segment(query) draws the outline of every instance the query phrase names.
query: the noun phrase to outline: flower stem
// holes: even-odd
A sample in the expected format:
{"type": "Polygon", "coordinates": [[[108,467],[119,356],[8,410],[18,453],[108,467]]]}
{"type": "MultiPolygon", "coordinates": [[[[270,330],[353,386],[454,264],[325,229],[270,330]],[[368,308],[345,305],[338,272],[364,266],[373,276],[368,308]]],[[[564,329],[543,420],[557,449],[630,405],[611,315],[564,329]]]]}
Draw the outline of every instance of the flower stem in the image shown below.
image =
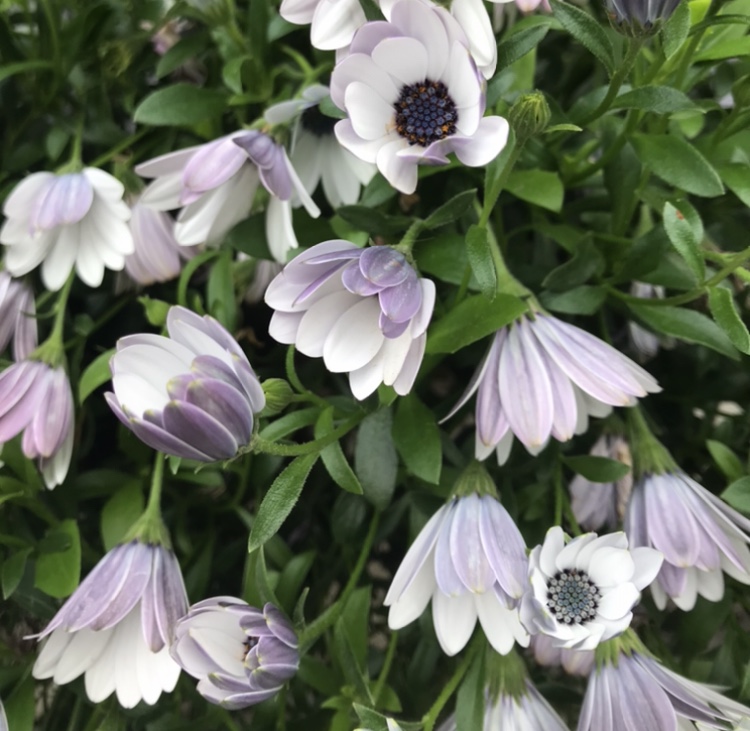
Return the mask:
{"type": "Polygon", "coordinates": [[[425,223],[420,219],[415,219],[412,223],[399,243],[394,248],[409,257],[417,238],[422,231],[425,223]]]}
{"type": "Polygon", "coordinates": [[[122,140],[107,151],[96,158],[91,162],[90,167],[97,168],[108,162],[114,157],[138,141],[150,131],[150,128],[145,127],[122,140]]]}
{"type": "Polygon", "coordinates": [[[635,479],[639,479],[643,475],[649,473],[661,473],[676,470],[677,466],[672,456],[663,444],[656,438],[648,425],[644,416],[639,406],[635,406],[627,410],[627,421],[633,461],[633,474],[635,479]]]}
{"type": "Polygon", "coordinates": [[[334,443],[360,423],[365,415],[358,415],[346,421],[326,435],[315,440],[298,444],[281,444],[267,440],[257,434],[253,436],[249,445],[244,451],[270,454],[278,456],[296,456],[305,455],[320,451],[330,444],[334,443]]]}
{"type": "Polygon", "coordinates": [[[514,140],[508,143],[513,146],[508,155],[502,168],[495,178],[490,184],[486,186],[482,210],[480,217],[479,224],[482,227],[486,227],[496,203],[510,174],[519,158],[523,148],[522,144],[514,140]]]}
{"type": "Polygon", "coordinates": [[[75,278],[75,273],[71,272],[60,293],[54,307],[54,320],[52,329],[46,340],[30,354],[29,359],[42,361],[54,368],[61,366],[65,358],[65,349],[63,339],[64,328],[67,305],[73,282],[75,278]]]}
{"type": "Polygon", "coordinates": [[[372,694],[376,705],[380,703],[380,698],[385,688],[395,655],[398,642],[398,631],[392,631],[390,637],[383,665],[377,680],[372,694]]]}
{"type": "Polygon", "coordinates": [[[169,548],[171,547],[168,533],[162,519],[161,512],[161,499],[163,484],[165,456],[160,452],[156,453],[150,488],[149,497],[145,510],[127,534],[124,542],[138,540],[153,545],[163,545],[169,548]]]}
{"type": "Polygon", "coordinates": [[[287,380],[296,391],[310,401],[317,404],[323,408],[328,408],[328,402],[307,389],[301,381],[296,371],[294,360],[294,356],[296,351],[294,345],[290,345],[287,351],[285,362],[287,380]]]}

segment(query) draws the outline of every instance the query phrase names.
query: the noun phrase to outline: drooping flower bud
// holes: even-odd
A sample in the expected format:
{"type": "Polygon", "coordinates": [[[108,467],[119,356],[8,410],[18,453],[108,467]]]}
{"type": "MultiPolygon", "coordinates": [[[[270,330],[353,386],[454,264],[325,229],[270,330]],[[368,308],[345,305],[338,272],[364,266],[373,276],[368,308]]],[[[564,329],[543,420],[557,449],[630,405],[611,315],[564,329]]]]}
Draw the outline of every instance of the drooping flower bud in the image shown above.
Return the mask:
{"type": "Polygon", "coordinates": [[[680,0],[605,0],[610,20],[614,28],[623,34],[630,37],[648,37],[654,35],[660,30],[662,23],[668,19],[679,4],[680,0]]]}

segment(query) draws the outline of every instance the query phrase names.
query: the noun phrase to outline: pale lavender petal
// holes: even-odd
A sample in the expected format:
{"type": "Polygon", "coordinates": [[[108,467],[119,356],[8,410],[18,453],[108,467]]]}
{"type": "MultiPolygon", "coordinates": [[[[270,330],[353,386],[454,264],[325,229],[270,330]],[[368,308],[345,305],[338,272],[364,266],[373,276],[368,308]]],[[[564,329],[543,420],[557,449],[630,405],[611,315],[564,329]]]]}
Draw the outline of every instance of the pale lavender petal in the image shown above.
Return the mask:
{"type": "Polygon", "coordinates": [[[243,149],[252,162],[259,167],[261,181],[268,191],[282,200],[289,200],[294,190],[293,182],[288,168],[284,149],[268,136],[259,132],[249,131],[235,138],[234,143],[243,149]]]}
{"type": "Polygon", "coordinates": [[[402,322],[394,322],[387,317],[382,311],[379,317],[379,326],[384,336],[390,339],[395,339],[399,337],[409,328],[410,324],[409,320],[402,322]]]}
{"type": "Polygon", "coordinates": [[[209,379],[197,379],[192,382],[188,389],[186,401],[213,417],[226,428],[240,445],[246,445],[249,441],[252,434],[253,422],[253,414],[248,402],[237,389],[220,381],[209,379]]]}
{"type": "Polygon", "coordinates": [[[382,312],[393,322],[399,323],[408,321],[415,317],[422,304],[422,289],[415,271],[410,268],[404,281],[397,285],[389,287],[381,291],[379,295],[379,301],[382,312]]]}
{"type": "Polygon", "coordinates": [[[34,235],[39,231],[51,229],[61,225],[77,223],[84,217],[91,207],[94,197],[94,189],[86,176],[80,173],[68,173],[51,180],[44,194],[37,197],[29,217],[30,234],[34,235]]]}
{"type": "Polygon", "coordinates": [[[365,277],[360,268],[358,262],[352,262],[342,271],[342,282],[344,286],[349,292],[363,296],[369,296],[377,294],[383,289],[383,285],[376,284],[365,277]]]}
{"type": "Polygon", "coordinates": [[[502,505],[494,497],[484,495],[481,499],[481,511],[478,528],[485,554],[493,571],[498,584],[509,597],[519,599],[528,586],[527,572],[528,566],[525,542],[513,520],[502,505]]]}
{"type": "Polygon", "coordinates": [[[364,276],[373,283],[385,287],[394,287],[404,282],[413,270],[401,253],[387,246],[373,246],[363,250],[359,260],[359,266],[364,276]]]}
{"type": "MultiPolygon", "coordinates": [[[[207,445],[200,441],[200,447],[189,443],[179,437],[168,432],[164,427],[145,420],[126,416],[123,421],[139,439],[156,450],[187,459],[194,459],[198,461],[215,461],[215,457],[207,453],[202,448],[207,445]]],[[[112,401],[108,399],[109,404],[119,418],[121,413],[114,409],[112,401]]]]}
{"type": "Polygon", "coordinates": [[[172,401],[163,410],[163,419],[164,429],[171,435],[210,456],[211,460],[229,459],[235,456],[239,446],[237,441],[228,429],[219,421],[201,409],[189,403],[172,401]]]}
{"type": "Polygon", "coordinates": [[[677,719],[668,697],[661,687],[652,680],[632,658],[621,654],[617,668],[621,689],[621,701],[620,708],[627,728],[631,731],[677,731],[677,719]]]}
{"type": "Polygon", "coordinates": [[[182,189],[180,199],[181,205],[187,205],[196,201],[206,192],[217,188],[228,181],[231,177],[237,173],[247,161],[246,155],[234,143],[232,136],[227,136],[199,147],[188,157],[182,173],[182,189]]]}
{"type": "Polygon", "coordinates": [[[476,403],[476,424],[477,434],[482,443],[488,447],[493,447],[498,444],[509,429],[508,421],[503,411],[499,388],[500,355],[508,332],[504,330],[498,333],[486,358],[486,365],[479,370],[485,374],[479,379],[479,387],[476,403]]]}
{"type": "Polygon", "coordinates": [[[455,519],[458,501],[453,501],[449,508],[445,521],[438,536],[435,548],[435,576],[440,592],[449,597],[456,597],[466,593],[466,588],[455,567],[455,562],[458,557],[454,556],[451,543],[452,524],[455,519]]]}
{"type": "MultiPolygon", "coordinates": [[[[482,501],[478,495],[473,494],[458,499],[450,529],[449,542],[451,556],[456,573],[466,589],[474,594],[480,594],[490,590],[495,580],[493,570],[488,560],[480,534],[480,522],[484,516],[482,501]]],[[[436,562],[441,557],[436,554],[436,562]]]]}

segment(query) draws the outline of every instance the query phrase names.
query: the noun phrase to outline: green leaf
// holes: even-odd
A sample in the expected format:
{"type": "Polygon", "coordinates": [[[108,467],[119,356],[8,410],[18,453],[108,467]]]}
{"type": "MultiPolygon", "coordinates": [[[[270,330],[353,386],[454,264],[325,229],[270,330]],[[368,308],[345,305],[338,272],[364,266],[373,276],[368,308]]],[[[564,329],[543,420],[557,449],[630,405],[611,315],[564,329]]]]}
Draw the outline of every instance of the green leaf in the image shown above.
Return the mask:
{"type": "Polygon", "coordinates": [[[742,320],[738,311],[731,291],[725,287],[717,286],[709,289],[709,308],[715,321],[727,335],[737,349],[746,354],[750,354],[750,334],[747,327],[742,320]]]}
{"type": "Polygon", "coordinates": [[[109,361],[117,349],[113,348],[101,354],[90,364],[85,369],[80,378],[78,388],[78,400],[81,405],[94,390],[111,380],[112,375],[109,366],[109,361]]]}
{"type": "Polygon", "coordinates": [[[492,256],[490,243],[487,229],[476,224],[472,224],[466,234],[466,249],[468,260],[480,290],[488,299],[493,300],[497,293],[497,276],[492,256]]]}
{"type": "MultiPolygon", "coordinates": [[[[363,489],[356,475],[349,464],[343,452],[340,442],[337,441],[323,449],[321,453],[322,460],[330,476],[339,487],[353,494],[363,494],[363,489]]],[[[315,425],[314,434],[316,440],[333,431],[333,406],[322,411],[315,425]]]]}
{"type": "Polygon", "coordinates": [[[631,140],[643,165],[648,167],[659,177],[669,184],[692,194],[705,197],[715,197],[723,194],[724,188],[717,172],[696,148],[680,137],[672,135],[657,135],[635,134],[631,140]]]}
{"type": "Polygon", "coordinates": [[[663,224],[668,237],[673,246],[683,258],[696,276],[697,281],[702,282],[705,277],[705,265],[702,248],[703,226],[698,213],[686,202],[679,202],[679,208],[668,202],[664,204],[663,215],[663,224]]]}
{"type": "Polygon", "coordinates": [[[743,163],[730,163],[728,164],[717,165],[717,169],[723,181],[726,185],[746,206],[750,206],[750,165],[743,163]]]}
{"type": "Polygon", "coordinates": [[[0,82],[14,75],[25,73],[32,71],[47,70],[54,70],[54,64],[49,61],[41,59],[34,59],[0,66],[0,82]]]}
{"type": "Polygon", "coordinates": [[[559,0],[550,0],[554,17],[560,22],[564,29],[596,56],[605,67],[611,76],[614,72],[615,68],[614,52],[612,44],[601,25],[590,15],[584,11],[566,2],[559,0]]]}
{"type": "Polygon", "coordinates": [[[510,193],[525,201],[554,212],[561,212],[564,195],[564,188],[558,173],[540,170],[519,170],[511,172],[505,187],[510,193]]]}
{"type": "Polygon", "coordinates": [[[714,44],[698,53],[691,59],[695,62],[712,61],[735,58],[750,55],[750,37],[746,36],[739,38],[730,38],[714,44]]]}
{"type": "Polygon", "coordinates": [[[729,481],[736,481],[745,476],[746,472],[741,460],[731,449],[721,442],[713,440],[707,440],[706,445],[711,456],[719,469],[729,481]]]}
{"type": "Polygon", "coordinates": [[[65,550],[52,553],[41,553],[38,557],[36,563],[35,586],[48,595],[57,598],[64,598],[70,595],[78,586],[80,577],[81,561],[81,549],[79,531],[75,520],[65,520],[56,527],[47,531],[48,537],[57,532],[64,533],[71,541],[65,550]]]}
{"type": "Polygon", "coordinates": [[[227,101],[226,95],[220,91],[198,87],[185,83],[179,83],[150,93],[136,108],[133,118],[137,123],[155,126],[186,125],[194,125],[209,119],[217,117],[224,111],[227,101]]]}
{"type": "Polygon", "coordinates": [[[426,353],[454,353],[462,348],[487,336],[507,325],[527,311],[527,306],[524,301],[512,295],[498,294],[492,302],[483,295],[467,297],[429,329],[426,353]]]}
{"type": "Polygon", "coordinates": [[[319,456],[318,452],[297,457],[279,474],[264,497],[252,526],[248,544],[248,551],[252,552],[261,546],[277,532],[295,505],[301,493],[308,475],[319,456]]]}
{"type": "Polygon", "coordinates": [[[630,472],[630,467],[622,462],[603,457],[585,455],[583,456],[573,456],[563,457],[562,461],[575,472],[581,475],[590,482],[601,483],[606,483],[615,482],[621,479],[630,472]]]}
{"type": "Polygon", "coordinates": [[[160,58],[156,66],[156,78],[161,79],[177,69],[189,60],[195,57],[206,48],[210,39],[207,33],[198,33],[181,39],[160,58]]]}
{"type": "Polygon", "coordinates": [[[149,323],[155,327],[161,328],[165,326],[168,313],[172,305],[168,302],[158,299],[154,299],[146,295],[138,297],[138,302],[143,306],[145,316],[149,323]]]}
{"type": "Polygon", "coordinates": [[[319,409],[316,407],[310,407],[286,414],[282,417],[278,418],[260,431],[259,436],[269,441],[277,441],[303,428],[315,423],[319,417],[319,409]]]}
{"type": "Polygon", "coordinates": [[[133,480],[129,482],[112,495],[103,508],[101,514],[101,532],[104,548],[108,551],[121,542],[143,512],[144,508],[144,500],[142,488],[138,481],[133,480]]]}
{"type": "Polygon", "coordinates": [[[303,585],[316,557],[316,552],[311,550],[295,555],[282,570],[275,592],[282,606],[287,609],[293,609],[302,589],[303,585]]]}
{"type": "Polygon", "coordinates": [[[744,476],[734,481],[721,493],[720,497],[727,502],[730,506],[739,511],[750,515],[750,477],[744,476]]]}
{"type": "Polygon", "coordinates": [[[580,132],[584,129],[577,125],[570,123],[561,123],[559,124],[551,125],[546,128],[543,133],[545,135],[563,131],[574,132],[580,132]]]}
{"type": "Polygon", "coordinates": [[[667,60],[671,58],[681,47],[688,36],[690,28],[690,10],[687,2],[681,2],[677,6],[671,17],[665,23],[661,31],[662,43],[663,51],[667,60]]]}
{"type": "Polygon", "coordinates": [[[736,349],[727,336],[711,319],[701,313],[694,310],[669,306],[660,306],[645,304],[637,304],[628,302],[628,307],[638,319],[656,332],[675,337],[687,342],[700,344],[710,348],[736,361],[739,357],[736,349]]]}
{"type": "Polygon", "coordinates": [[[674,112],[699,109],[684,93],[671,87],[651,85],[637,88],[622,94],[616,98],[612,105],[612,109],[634,109],[661,114],[668,114],[674,112]]]}
{"type": "Polygon", "coordinates": [[[324,115],[336,119],[346,119],[346,112],[337,107],[329,96],[325,96],[318,105],[318,110],[324,115]]]}
{"type": "Polygon", "coordinates": [[[363,489],[365,497],[378,509],[382,510],[389,505],[395,488],[398,468],[398,458],[392,436],[392,415],[390,409],[382,408],[364,418],[358,430],[355,448],[355,470],[363,489]]]}
{"type": "Polygon", "coordinates": [[[9,728],[13,731],[33,731],[36,705],[35,694],[35,684],[33,676],[29,675],[23,681],[5,700],[5,712],[9,728]]]}
{"type": "Polygon", "coordinates": [[[9,556],[4,562],[2,566],[2,586],[3,598],[7,600],[14,593],[22,578],[25,570],[28,558],[33,549],[29,547],[20,550],[9,556]]]}
{"type": "MultiPolygon", "coordinates": [[[[387,726],[389,718],[375,710],[354,702],[353,708],[358,717],[362,727],[368,731],[391,731],[391,727],[387,726]]],[[[421,731],[422,727],[422,723],[413,722],[409,722],[398,720],[398,726],[403,731],[421,731]]]]}
{"type": "Polygon", "coordinates": [[[540,298],[544,307],[555,312],[570,314],[591,315],[598,311],[606,298],[606,290],[602,287],[590,285],[582,285],[564,292],[556,293],[547,291],[543,292],[540,298]]]}
{"type": "Polygon", "coordinates": [[[362,205],[349,205],[339,207],[335,213],[357,229],[371,234],[388,235],[406,230],[411,223],[411,219],[403,216],[387,216],[379,211],[362,205]]]}
{"type": "Polygon", "coordinates": [[[342,617],[339,617],[334,627],[333,640],[333,645],[335,656],[347,682],[352,685],[358,698],[370,704],[375,705],[369,687],[368,680],[358,662],[347,627],[342,617]]]}
{"type": "Polygon", "coordinates": [[[272,259],[268,246],[265,230],[265,211],[251,216],[240,222],[228,232],[225,238],[226,244],[252,257],[260,259],[272,259]]]}
{"type": "Polygon", "coordinates": [[[604,267],[604,262],[600,253],[588,235],[579,242],[575,255],[571,259],[555,269],[547,275],[543,281],[543,285],[554,292],[564,292],[574,288],[584,283],[602,271],[604,267]]]}
{"type": "Polygon", "coordinates": [[[423,227],[427,230],[436,228],[444,225],[456,220],[469,210],[476,196],[477,190],[476,188],[464,191],[456,195],[431,213],[423,222],[423,227]]]}
{"type": "Polygon", "coordinates": [[[231,332],[235,330],[237,317],[237,304],[235,298],[233,274],[233,249],[227,246],[222,248],[219,256],[211,268],[206,288],[207,306],[209,314],[219,321],[225,328],[231,332]]]}
{"type": "Polygon", "coordinates": [[[498,45],[497,50],[498,59],[497,66],[498,70],[501,71],[531,51],[535,49],[548,32],[549,28],[548,23],[527,28],[514,33],[505,39],[498,45]]]}
{"type": "Polygon", "coordinates": [[[458,689],[456,700],[456,712],[455,717],[457,729],[482,729],[485,709],[485,660],[484,653],[480,653],[474,660],[461,684],[458,689]]]}
{"type": "Polygon", "coordinates": [[[442,449],[439,429],[432,411],[428,408],[413,393],[399,400],[394,421],[392,435],[398,452],[409,471],[416,476],[433,484],[439,484],[442,465],[442,449]]]}

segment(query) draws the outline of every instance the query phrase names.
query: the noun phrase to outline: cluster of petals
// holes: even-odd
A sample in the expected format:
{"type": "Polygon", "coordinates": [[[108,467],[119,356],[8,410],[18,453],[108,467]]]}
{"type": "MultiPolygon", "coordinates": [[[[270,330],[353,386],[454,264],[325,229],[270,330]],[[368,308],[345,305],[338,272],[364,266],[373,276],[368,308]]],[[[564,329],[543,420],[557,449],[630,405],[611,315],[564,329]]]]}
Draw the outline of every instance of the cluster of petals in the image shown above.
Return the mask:
{"type": "Polygon", "coordinates": [[[545,634],[538,634],[531,637],[530,648],[536,663],[544,667],[562,667],[567,674],[575,676],[588,677],[595,663],[595,652],[588,650],[574,650],[557,646],[555,639],[545,634]]]}
{"type": "Polygon", "coordinates": [[[105,171],[89,167],[78,173],[55,174],[48,172],[33,173],[16,186],[5,202],[3,210],[7,220],[0,231],[0,242],[6,246],[5,267],[14,276],[21,276],[41,265],[41,277],[48,290],[56,291],[62,287],[74,267],[81,280],[93,288],[102,284],[105,268],[120,271],[124,268],[125,257],[133,252],[134,244],[128,224],[130,210],[123,200],[124,186],[105,171]]]}
{"type": "MultiPolygon", "coordinates": [[[[361,187],[369,182],[377,171],[375,165],[363,161],[341,146],[334,133],[336,119],[323,114],[319,107],[320,103],[329,97],[329,87],[317,84],[304,89],[300,98],[281,102],[267,109],[264,116],[267,122],[272,125],[293,123],[290,151],[290,161],[305,189],[312,195],[320,182],[326,198],[333,208],[356,203],[360,195],[361,187]]],[[[293,204],[297,205],[297,200],[293,200],[293,204]]]]}
{"type": "Polygon", "coordinates": [[[694,607],[698,594],[710,601],[720,601],[724,594],[724,573],[746,585],[750,584],[750,521],[682,472],[678,471],[645,475],[635,484],[628,508],[625,526],[631,545],[653,547],[664,554],[664,563],[650,591],[659,609],[664,609],[669,598],[681,609],[688,611],[694,607]]]}
{"type": "Polygon", "coordinates": [[[544,313],[535,313],[533,317],[525,316],[495,334],[490,349],[460,400],[446,418],[450,418],[477,391],[475,456],[482,461],[495,451],[500,465],[508,459],[514,434],[532,455],[538,454],[552,437],[560,441],[566,441],[587,429],[589,416],[602,417],[609,414],[613,406],[634,406],[638,398],[661,390],[654,378],[628,358],[590,333],[544,313]]]}
{"type": "MultiPolygon", "coordinates": [[[[628,471],[626,475],[618,480],[609,483],[591,482],[582,475],[576,475],[570,483],[571,507],[575,517],[580,526],[587,530],[596,531],[605,527],[613,529],[624,519],[633,484],[632,471],[628,471]]],[[[603,434],[595,443],[590,451],[590,455],[618,461],[629,466],[633,464],[628,442],[620,435],[603,434]]]]}
{"type": "Polygon", "coordinates": [[[516,641],[522,646],[528,646],[529,636],[519,622],[517,604],[527,587],[527,563],[525,543],[517,527],[503,506],[493,496],[473,494],[454,499],[438,510],[421,531],[407,553],[395,575],[384,602],[390,608],[388,622],[391,629],[400,629],[419,617],[431,600],[434,626],[440,646],[449,656],[458,653],[470,639],[478,619],[489,642],[499,654],[508,654],[516,641]]]}
{"type": "Polygon", "coordinates": [[[7,272],[0,270],[0,352],[3,352],[12,341],[13,347],[13,356],[16,361],[26,358],[37,347],[37,332],[35,302],[33,292],[29,286],[22,282],[11,277],[7,272]]]}
{"type": "Polygon", "coordinates": [[[299,657],[297,637],[291,625],[278,608],[268,602],[261,611],[234,597],[216,597],[196,603],[177,624],[171,651],[173,659],[188,673],[199,680],[197,690],[206,700],[232,710],[254,705],[275,695],[284,683],[295,675],[299,666],[299,657]]]}
{"type": "Polygon", "coordinates": [[[312,46],[321,50],[335,50],[344,48],[350,44],[355,33],[367,20],[359,0],[282,0],[279,10],[281,17],[291,23],[298,25],[311,25],[310,38],[312,46]]]}
{"type": "Polygon", "coordinates": [[[156,210],[167,211],[180,208],[173,235],[181,246],[190,246],[220,241],[235,225],[247,217],[251,210],[258,186],[262,184],[271,195],[266,212],[266,233],[270,252],[280,261],[285,261],[287,251],[298,246],[291,222],[291,199],[297,195],[311,216],[316,217],[321,213],[306,191],[290,162],[285,150],[266,134],[253,130],[241,130],[202,145],[163,155],[136,167],[136,173],[148,178],[156,178],[142,194],[139,202],[156,210]]]}
{"type": "Polygon", "coordinates": [[[649,28],[660,19],[667,19],[674,11],[678,5],[680,0],[606,0],[607,8],[611,18],[617,23],[636,23],[642,27],[649,28]]]}
{"type": "MultiPolygon", "coordinates": [[[[568,727],[552,707],[531,682],[527,678],[524,689],[518,695],[501,692],[494,701],[487,695],[485,703],[482,728],[476,731],[498,731],[504,729],[523,731],[568,731],[568,727]]],[[[439,727],[438,731],[459,731],[455,718],[451,717],[439,727]]]]}
{"type": "Polygon", "coordinates": [[[46,485],[50,490],[62,483],[67,474],[72,454],[74,435],[74,411],[73,396],[68,376],[62,367],[53,367],[43,362],[34,360],[24,360],[13,364],[0,374],[0,445],[22,432],[22,451],[27,458],[37,460],[46,485]]]}
{"type": "Polygon", "coordinates": [[[418,164],[440,165],[449,163],[447,155],[453,152],[463,164],[473,167],[484,166],[497,156],[506,144],[509,128],[507,121],[498,116],[483,117],[485,109],[484,81],[471,55],[465,33],[448,12],[419,0],[398,0],[390,10],[389,21],[366,23],[355,35],[347,55],[335,66],[331,79],[331,98],[349,117],[336,123],[335,132],[340,143],[362,160],[373,163],[392,186],[406,194],[416,190],[418,164]],[[413,109],[420,109],[413,125],[398,118],[413,109]]]}
{"type": "Polygon", "coordinates": [[[356,398],[363,399],[373,393],[381,383],[392,386],[399,395],[406,395],[412,387],[423,358],[427,329],[435,302],[434,282],[420,277],[400,252],[387,246],[375,246],[362,249],[344,240],[332,240],[313,246],[292,260],[267,288],[266,303],[275,310],[269,326],[269,333],[277,342],[295,345],[300,352],[311,357],[322,357],[327,369],[334,373],[348,372],[351,389],[356,398]]]}
{"type": "Polygon", "coordinates": [[[600,643],[626,631],[632,619],[632,609],[641,597],[640,591],[654,580],[662,564],[662,556],[658,551],[645,547],[629,549],[626,535],[622,532],[598,536],[591,532],[568,541],[559,525],[548,530],[543,544],[534,548],[529,558],[529,576],[530,586],[521,603],[521,621],[530,633],[549,635],[559,647],[578,650],[592,650],[600,643]]]}
{"type": "Polygon", "coordinates": [[[118,546],[107,553],[66,602],[38,638],[46,639],[33,668],[33,676],[38,679],[52,678],[57,685],[65,684],[84,674],[86,694],[93,703],[99,703],[115,692],[121,707],[132,708],[142,700],[149,705],[155,704],[163,692],[172,692],[181,670],[168,653],[176,621],[187,611],[187,598],[180,568],[174,553],[162,546],[133,541],[118,546]]]}
{"type": "Polygon", "coordinates": [[[252,435],[255,414],[263,410],[265,399],[262,388],[242,349],[222,325],[209,316],[202,317],[184,308],[175,306],[167,314],[168,337],[152,334],[131,335],[120,339],[110,363],[113,391],[106,394],[107,401],[118,418],[144,442],[155,449],[175,456],[202,461],[212,461],[233,458],[240,448],[248,444],[252,435]]]}
{"type": "Polygon", "coordinates": [[[711,687],[685,678],[663,667],[657,660],[638,652],[627,654],[623,652],[619,656],[616,664],[604,663],[590,675],[578,726],[578,731],[705,731],[709,729],[741,728],[738,724],[750,718],[750,708],[726,698],[711,687]]]}

